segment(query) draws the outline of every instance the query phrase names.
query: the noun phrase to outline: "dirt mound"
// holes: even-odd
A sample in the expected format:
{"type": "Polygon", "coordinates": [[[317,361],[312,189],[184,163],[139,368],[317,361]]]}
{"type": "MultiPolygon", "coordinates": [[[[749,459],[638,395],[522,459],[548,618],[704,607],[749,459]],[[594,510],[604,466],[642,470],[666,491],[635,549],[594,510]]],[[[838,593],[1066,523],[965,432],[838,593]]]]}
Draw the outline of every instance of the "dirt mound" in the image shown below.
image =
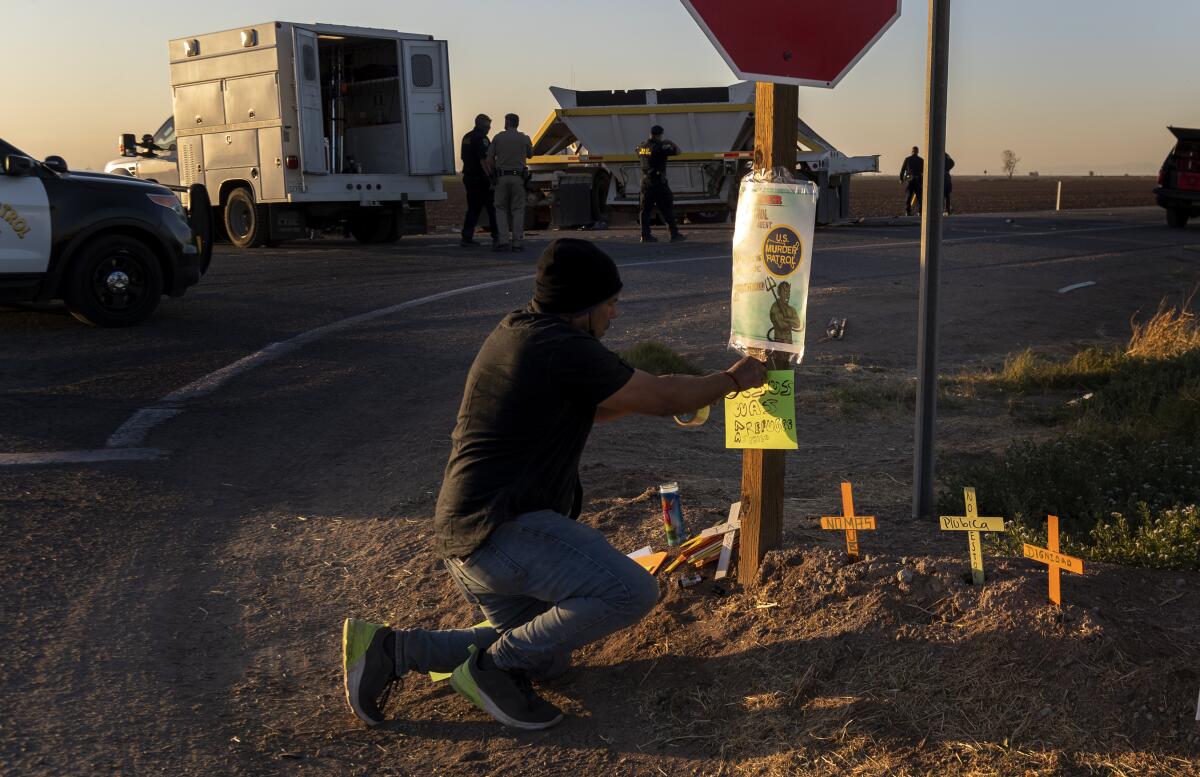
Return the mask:
{"type": "MultiPolygon", "coordinates": [[[[970,586],[964,558],[868,554],[852,565],[838,549],[799,546],[768,554],[758,585],[748,588],[710,580],[685,590],[660,572],[661,603],[641,624],[576,653],[574,671],[542,689],[570,715],[565,725],[536,737],[499,730],[443,688],[409,682],[396,730],[411,733],[431,763],[445,764],[451,774],[464,757],[463,774],[556,774],[587,768],[598,774],[901,774],[945,770],[951,773],[1118,773],[1199,774],[1200,724],[1193,721],[1199,679],[1200,615],[1181,593],[1195,586],[1197,576],[1095,565],[1083,576],[1063,575],[1064,608],[1048,605],[1045,568],[1023,559],[989,559],[986,586],[970,586]],[[478,720],[477,740],[462,732],[458,744],[422,737],[438,728],[438,719],[456,725],[478,720]]],[[[606,497],[583,519],[605,530],[620,547],[662,543],[653,518],[658,500],[649,491],[632,498],[606,497]]],[[[689,488],[695,515],[696,526],[720,520],[718,489],[689,488]]]]}
{"type": "MultiPolygon", "coordinates": [[[[965,582],[965,558],[872,552],[849,566],[835,544],[841,535],[790,526],[787,550],[768,553],[758,585],[746,588],[710,580],[684,590],[660,571],[661,602],[641,624],[575,653],[573,670],[540,689],[568,714],[563,724],[543,733],[503,729],[443,684],[408,675],[388,707],[389,723],[367,731],[347,711],[340,683],[337,625],[346,611],[408,627],[455,627],[479,618],[463,600],[416,528],[422,521],[278,515],[229,540],[222,563],[241,568],[238,549],[270,542],[275,561],[246,568],[248,597],[227,601],[240,582],[228,580],[206,597],[204,617],[241,625],[250,644],[261,646],[229,695],[198,692],[185,701],[219,708],[218,725],[188,735],[231,751],[230,774],[561,775],[708,775],[1057,773],[1199,774],[1200,724],[1193,720],[1200,681],[1200,608],[1196,608],[1197,573],[1160,572],[1096,565],[1083,576],[1063,575],[1064,608],[1047,605],[1045,568],[1025,560],[988,558],[988,584],[978,589],[965,582]],[[314,605],[302,614],[290,607],[299,589],[314,605]],[[384,569],[388,574],[346,577],[355,568],[384,569]],[[297,562],[306,546],[321,550],[306,563],[297,562]],[[272,636],[286,622],[286,643],[272,636]]],[[[656,495],[641,489],[656,473],[603,473],[592,467],[595,500],[583,520],[604,530],[618,548],[662,547],[656,495]]],[[[686,483],[687,516],[693,529],[723,521],[728,495],[717,481],[686,483]]],[[[930,528],[896,524],[864,541],[864,550],[876,550],[889,535],[908,548],[930,528]]]]}

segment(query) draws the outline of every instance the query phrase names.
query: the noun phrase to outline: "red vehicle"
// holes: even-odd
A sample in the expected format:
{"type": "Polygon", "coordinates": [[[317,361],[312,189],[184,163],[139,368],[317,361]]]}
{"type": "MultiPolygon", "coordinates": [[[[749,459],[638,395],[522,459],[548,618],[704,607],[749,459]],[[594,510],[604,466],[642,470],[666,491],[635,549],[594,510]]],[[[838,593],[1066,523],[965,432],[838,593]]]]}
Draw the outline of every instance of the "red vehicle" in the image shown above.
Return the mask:
{"type": "Polygon", "coordinates": [[[1166,209],[1168,226],[1175,228],[1184,228],[1191,217],[1200,216],[1200,129],[1168,127],[1178,141],[1166,158],[1158,175],[1157,185],[1154,191],[1158,205],[1166,209]]]}

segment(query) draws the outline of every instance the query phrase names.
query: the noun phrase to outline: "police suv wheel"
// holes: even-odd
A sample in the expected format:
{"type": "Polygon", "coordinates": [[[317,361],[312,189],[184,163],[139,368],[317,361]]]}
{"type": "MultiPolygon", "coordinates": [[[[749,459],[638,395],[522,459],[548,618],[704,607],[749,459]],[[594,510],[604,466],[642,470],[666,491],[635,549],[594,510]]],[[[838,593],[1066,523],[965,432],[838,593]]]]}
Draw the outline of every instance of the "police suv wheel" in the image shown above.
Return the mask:
{"type": "Polygon", "coordinates": [[[127,326],[142,322],[157,308],[163,292],[163,275],[158,260],[145,244],[131,237],[112,235],[98,238],[84,246],[69,270],[64,296],[69,310],[79,321],[105,327],[127,326]]]}
{"type": "Polygon", "coordinates": [[[256,204],[252,193],[244,188],[237,188],[230,193],[224,208],[224,222],[225,230],[230,241],[235,246],[241,248],[259,247],[267,243],[268,220],[266,216],[265,208],[256,204]]]}
{"type": "Polygon", "coordinates": [[[1172,228],[1183,228],[1187,225],[1189,218],[1187,211],[1179,207],[1166,208],[1166,217],[1168,226],[1172,228]]]}

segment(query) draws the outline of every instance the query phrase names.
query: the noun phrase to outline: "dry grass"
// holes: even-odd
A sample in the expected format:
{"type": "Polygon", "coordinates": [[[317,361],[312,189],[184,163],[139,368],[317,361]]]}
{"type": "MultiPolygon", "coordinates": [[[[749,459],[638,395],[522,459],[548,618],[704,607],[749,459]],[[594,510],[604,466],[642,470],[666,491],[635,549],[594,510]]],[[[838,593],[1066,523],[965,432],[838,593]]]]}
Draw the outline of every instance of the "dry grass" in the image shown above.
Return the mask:
{"type": "Polygon", "coordinates": [[[1083,390],[1097,388],[1107,383],[1132,361],[1166,361],[1200,349],[1200,321],[1191,308],[1191,296],[1179,306],[1168,306],[1164,300],[1151,318],[1143,323],[1131,319],[1131,336],[1124,349],[1091,347],[1082,350],[1065,360],[1055,360],[1037,354],[1030,349],[1009,356],[1001,369],[965,373],[943,380],[954,385],[972,387],[981,385],[1008,392],[1019,393],[1042,390],[1067,389],[1083,390]]]}
{"type": "Polygon", "coordinates": [[[1160,360],[1176,357],[1200,348],[1200,321],[1190,308],[1193,297],[1189,297],[1180,308],[1166,306],[1164,301],[1153,316],[1143,324],[1131,320],[1132,333],[1125,355],[1132,358],[1153,359],[1160,360]]]}

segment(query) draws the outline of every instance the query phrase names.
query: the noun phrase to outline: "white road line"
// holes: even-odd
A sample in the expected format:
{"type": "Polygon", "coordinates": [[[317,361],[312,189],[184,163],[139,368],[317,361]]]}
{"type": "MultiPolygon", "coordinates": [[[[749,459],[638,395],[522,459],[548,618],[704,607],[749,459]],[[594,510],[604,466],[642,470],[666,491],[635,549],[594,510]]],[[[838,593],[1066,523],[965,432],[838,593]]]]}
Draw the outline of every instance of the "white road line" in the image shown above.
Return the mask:
{"type": "Polygon", "coordinates": [[[170,407],[152,407],[140,409],[110,436],[105,444],[106,448],[132,448],[138,446],[144,439],[148,431],[156,425],[182,412],[180,408],[170,407]]]}
{"type": "Polygon", "coordinates": [[[120,461],[142,461],[158,459],[165,455],[165,451],[145,448],[108,448],[104,449],[10,453],[0,453],[0,466],[17,466],[90,463],[120,461]]]}
{"type": "MultiPolygon", "coordinates": [[[[138,448],[152,429],[161,423],[180,414],[187,402],[209,395],[237,376],[331,334],[406,310],[458,295],[532,279],[532,273],[444,291],[353,316],[301,333],[283,341],[272,343],[259,350],[208,374],[164,396],[153,406],[139,409],[108,438],[105,450],[95,450],[0,454],[0,466],[9,465],[63,463],[84,463],[97,461],[143,460],[164,455],[162,450],[138,448]],[[100,456],[107,451],[113,455],[109,457],[100,456]]],[[[1148,225],[1137,224],[1019,233],[991,234],[944,239],[943,243],[959,243],[1008,240],[1053,235],[1141,229],[1148,225]]],[[[619,263],[618,267],[629,268],[703,261],[728,258],[730,253],[726,251],[718,254],[619,263]]],[[[850,244],[818,248],[816,254],[857,250],[919,246],[921,242],[908,240],[871,244],[850,244]]]]}
{"type": "Polygon", "coordinates": [[[1065,286],[1057,289],[1057,293],[1061,294],[1065,294],[1075,290],[1096,285],[1096,281],[1086,281],[1065,286]]]}

